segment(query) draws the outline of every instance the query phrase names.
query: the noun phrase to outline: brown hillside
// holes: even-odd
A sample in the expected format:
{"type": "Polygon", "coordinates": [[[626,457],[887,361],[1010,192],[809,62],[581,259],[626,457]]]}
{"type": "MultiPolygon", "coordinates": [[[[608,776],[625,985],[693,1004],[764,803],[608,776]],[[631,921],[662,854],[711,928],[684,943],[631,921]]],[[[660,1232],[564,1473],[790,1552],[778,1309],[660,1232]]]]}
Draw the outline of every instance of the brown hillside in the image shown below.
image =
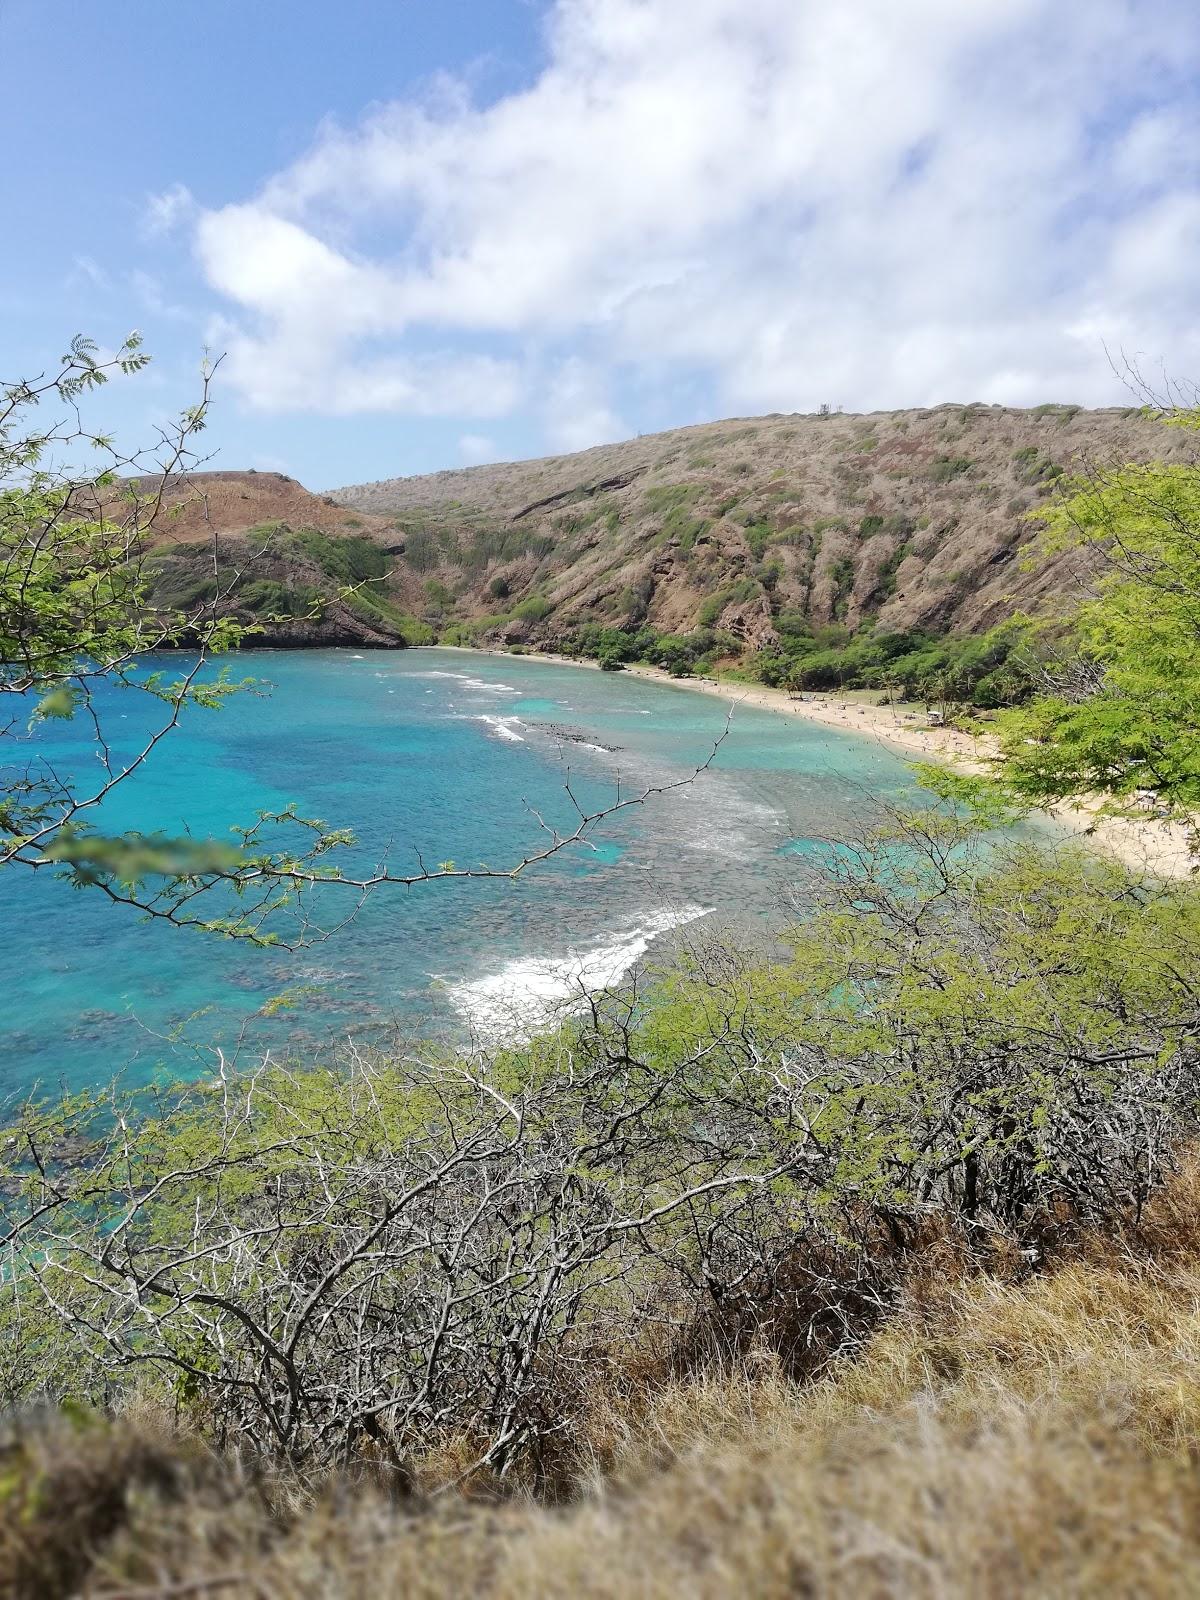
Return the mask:
{"type": "MultiPolygon", "coordinates": [[[[295,480],[281,473],[249,471],[201,472],[169,478],[163,496],[163,508],[155,522],[156,543],[192,543],[208,539],[213,533],[236,534],[273,522],[285,522],[294,527],[313,527],[332,534],[369,533],[389,526],[371,514],[350,510],[327,497],[312,493],[295,480]]],[[[158,479],[145,479],[140,485],[146,492],[157,491],[158,479]]]]}
{"type": "MultiPolygon", "coordinates": [[[[151,552],[146,569],[152,603],[165,612],[185,615],[219,595],[219,610],[250,628],[245,644],[295,647],[345,645],[393,648],[432,637],[412,614],[424,603],[423,583],[398,562],[405,545],[392,520],[347,509],[279,473],[200,472],[169,480],[151,526],[151,552]]],[[[137,485],[147,496],[159,494],[160,480],[146,478],[137,485]]]]}
{"type": "Polygon", "coordinates": [[[752,645],[770,641],[780,612],[802,613],[816,624],[840,620],[852,629],[876,617],[881,629],[974,632],[1000,621],[1014,610],[1054,606],[1079,583],[1068,559],[1027,573],[1017,556],[1035,533],[1027,515],[1053,494],[1058,479],[1093,461],[1176,459],[1195,451],[1194,441],[1132,409],[1085,410],[1064,404],[1017,410],[999,407],[946,405],[932,409],[862,415],[778,415],[690,427],[565,456],[380,481],[334,491],[336,501],[362,514],[391,515],[407,546],[403,566],[423,578],[437,616],[487,617],[489,633],[513,639],[551,639],[579,621],[684,631],[703,623],[717,625],[752,645]]]}
{"type": "Polygon", "coordinates": [[[212,582],[211,534],[219,534],[222,570],[236,573],[236,613],[261,624],[257,642],[398,644],[450,639],[567,646],[579,625],[680,634],[715,628],[729,650],[768,647],[795,625],[969,634],[985,630],[1016,611],[1066,611],[1086,579],[1073,556],[1028,568],[1020,554],[1036,533],[1036,515],[1067,476],[1095,463],[1191,457],[1196,439],[1131,410],[1050,405],[1027,411],[969,405],[870,415],[780,416],[706,424],[563,456],[380,481],[321,495],[278,473],[204,472],[169,482],[154,532],[160,604],[192,603],[212,582]],[[366,583],[347,604],[346,586],[366,583]]]}

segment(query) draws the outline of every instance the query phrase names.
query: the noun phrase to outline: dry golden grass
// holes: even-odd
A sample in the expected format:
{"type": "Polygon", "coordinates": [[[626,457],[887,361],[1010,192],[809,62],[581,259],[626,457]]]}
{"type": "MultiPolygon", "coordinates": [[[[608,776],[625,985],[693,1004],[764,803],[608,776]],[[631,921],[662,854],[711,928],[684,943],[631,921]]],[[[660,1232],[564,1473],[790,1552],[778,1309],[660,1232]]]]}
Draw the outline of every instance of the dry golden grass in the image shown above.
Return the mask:
{"type": "MultiPolygon", "coordinates": [[[[288,1600],[374,1600],[380,1596],[595,1597],[854,1596],[883,1597],[1176,1596],[1200,1590],[1200,1171],[1193,1165],[1162,1195],[1136,1238],[1097,1241],[1055,1270],[1023,1283],[927,1275],[902,1313],[877,1333],[861,1359],[805,1386],[787,1382],[764,1353],[733,1374],[683,1382],[620,1402],[608,1391],[594,1396],[590,1455],[577,1463],[578,1499],[568,1509],[445,1501],[415,1513],[374,1494],[342,1486],[313,1506],[274,1509],[231,1469],[164,1472],[154,1445],[145,1471],[129,1439],[146,1439],[145,1429],[110,1430],[115,1474],[124,1473],[125,1516],[113,1537],[100,1540],[85,1595],[214,1594],[288,1600]]],[[[46,1445],[38,1471],[63,1473],[46,1445]]],[[[47,1587],[7,1592],[50,1595],[47,1587]]]]}

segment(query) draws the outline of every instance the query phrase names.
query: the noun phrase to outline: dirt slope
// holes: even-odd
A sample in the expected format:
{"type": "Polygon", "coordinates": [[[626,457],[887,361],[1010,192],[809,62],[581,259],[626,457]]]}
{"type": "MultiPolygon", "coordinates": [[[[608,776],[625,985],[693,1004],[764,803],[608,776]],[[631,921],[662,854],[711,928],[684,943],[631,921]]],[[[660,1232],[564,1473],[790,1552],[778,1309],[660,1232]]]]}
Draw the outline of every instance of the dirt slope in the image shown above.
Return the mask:
{"type": "Polygon", "coordinates": [[[380,481],[321,495],[276,472],[205,472],[169,484],[153,536],[162,604],[194,600],[212,578],[211,535],[219,535],[222,566],[237,573],[237,613],[262,624],[258,642],[391,644],[449,638],[551,645],[566,641],[580,624],[681,634],[713,628],[746,650],[773,645],[781,626],[843,624],[846,629],[975,633],[1018,610],[1065,611],[1085,578],[1072,557],[1030,568],[1020,556],[1036,532],[1036,514],[1068,475],[1091,463],[1194,456],[1196,438],[1129,410],[1050,405],[1027,410],[965,405],[870,415],[776,416],[706,424],[563,456],[380,481]],[[367,586],[347,600],[349,583],[367,586]]]}
{"type": "MultiPolygon", "coordinates": [[[[361,533],[391,528],[382,519],[338,505],[331,498],[310,492],[295,480],[281,473],[249,471],[199,472],[169,479],[163,493],[163,508],[155,523],[155,539],[158,544],[181,544],[208,540],[214,530],[225,535],[239,533],[273,522],[285,522],[294,527],[309,527],[336,534],[361,533]]],[[[142,480],[145,492],[157,491],[157,480],[142,480]]]]}

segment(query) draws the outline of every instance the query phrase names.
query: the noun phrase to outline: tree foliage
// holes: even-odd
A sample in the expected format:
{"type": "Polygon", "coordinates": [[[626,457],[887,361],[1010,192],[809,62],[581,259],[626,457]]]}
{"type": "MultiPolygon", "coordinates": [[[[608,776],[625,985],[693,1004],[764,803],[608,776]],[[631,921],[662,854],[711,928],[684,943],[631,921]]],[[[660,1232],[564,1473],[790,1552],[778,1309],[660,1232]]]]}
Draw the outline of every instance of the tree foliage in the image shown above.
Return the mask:
{"type": "Polygon", "coordinates": [[[1037,665],[1023,621],[1011,620],[976,636],[937,635],[921,630],[887,632],[864,626],[850,638],[840,624],[814,629],[803,614],[784,613],[775,621],[780,643],[751,657],[750,667],[763,682],[792,690],[883,689],[919,699],[989,709],[1020,703],[1038,683],[1037,665]]]}
{"type": "Polygon", "coordinates": [[[144,570],[151,530],[161,513],[164,484],[196,459],[193,445],[207,412],[207,372],[201,402],[157,437],[150,476],[146,457],[129,457],[85,426],[80,406],[115,373],[131,376],[147,362],[134,334],[110,360],[99,360],[92,342],[77,338],[53,375],[7,385],[0,394],[0,703],[8,707],[0,731],[0,867],[62,867],[79,883],[101,883],[119,895],[135,895],[147,874],[190,883],[196,875],[236,873],[243,856],[233,844],[107,836],[97,826],[105,799],[139,770],[188,706],[215,707],[234,686],[204,671],[209,656],[238,644],[242,632],[218,614],[223,585],[214,584],[211,598],[186,611],[160,612],[146,607],[144,570]],[[97,698],[100,685],[118,687],[151,698],[160,709],[158,723],[139,751],[118,758],[108,742],[97,698]],[[100,777],[60,772],[42,756],[38,734],[46,721],[84,719],[91,729],[100,777]],[[145,656],[185,643],[195,651],[180,672],[146,670],[145,656]],[[51,450],[74,446],[99,464],[84,474],[69,474],[49,464],[51,450]],[[42,408],[57,404],[60,414],[45,427],[38,426],[42,408]]]}
{"type": "MultiPolygon", "coordinates": [[[[1071,648],[1047,668],[1046,692],[1001,720],[1004,781],[1017,793],[1037,801],[1094,792],[1120,805],[1143,790],[1190,813],[1200,804],[1200,467],[1193,461],[1096,469],[1070,483],[1060,501],[1038,513],[1047,520],[1046,550],[1078,549],[1098,570],[1094,593],[1075,617],[1071,648]]],[[[1200,430],[1200,412],[1182,412],[1169,420],[1190,431],[1200,430]]]]}

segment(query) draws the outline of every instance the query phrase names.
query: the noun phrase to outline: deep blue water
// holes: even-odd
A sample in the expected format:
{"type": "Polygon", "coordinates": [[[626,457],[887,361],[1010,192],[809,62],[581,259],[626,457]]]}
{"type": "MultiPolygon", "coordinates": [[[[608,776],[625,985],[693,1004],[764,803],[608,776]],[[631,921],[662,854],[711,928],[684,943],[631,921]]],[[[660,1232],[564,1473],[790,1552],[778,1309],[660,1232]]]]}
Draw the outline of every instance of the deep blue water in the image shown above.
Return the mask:
{"type": "MultiPolygon", "coordinates": [[[[61,1080],[72,1086],[207,1069],[214,1048],[318,1054],[338,1040],[489,1030],[506,998],[558,993],[579,969],[594,982],[614,977],[665,927],[707,912],[710,924],[759,917],[796,879],[800,858],[911,782],[902,761],[875,745],[771,713],[739,708],[713,767],[690,785],[614,817],[595,834],[593,851],[574,847],[516,880],[379,889],[341,931],[294,953],[266,950],[152,923],[50,875],[9,870],[0,881],[0,921],[6,952],[0,1034],[0,1093],[61,1080]],[[293,990],[297,1005],[266,1016],[265,1003],[293,990]]],[[[567,832],[575,826],[566,781],[586,808],[679,777],[705,759],[726,721],[723,704],[696,692],[592,670],[443,649],[389,654],[260,652],[240,659],[237,671],[254,675],[261,692],[236,695],[219,712],[193,711],[106,811],[104,825],[213,835],[284,804],[354,831],[359,842],[346,864],[369,868],[385,854],[398,871],[424,861],[507,865],[540,846],[535,810],[567,832]]],[[[35,749],[76,772],[95,758],[79,720],[42,727],[35,749]]],[[[131,751],[151,709],[144,695],[114,692],[104,708],[109,736],[131,751]]],[[[353,907],[346,891],[332,890],[317,907],[325,923],[337,922],[353,907]]]]}

